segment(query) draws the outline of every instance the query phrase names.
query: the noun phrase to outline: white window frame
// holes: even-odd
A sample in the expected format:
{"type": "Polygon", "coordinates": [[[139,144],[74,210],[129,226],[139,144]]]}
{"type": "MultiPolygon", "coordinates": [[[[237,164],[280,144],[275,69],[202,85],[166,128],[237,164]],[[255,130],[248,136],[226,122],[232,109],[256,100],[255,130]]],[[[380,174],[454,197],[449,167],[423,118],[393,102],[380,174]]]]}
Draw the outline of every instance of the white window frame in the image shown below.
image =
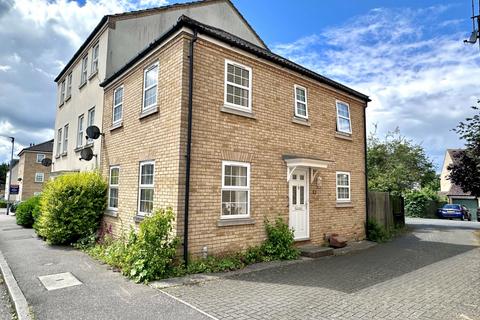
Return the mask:
{"type": "Polygon", "coordinates": [[[72,83],[73,77],[71,72],[70,72],[67,77],[67,84],[66,95],[66,99],[70,98],[71,96],[72,83]]]}
{"type": "Polygon", "coordinates": [[[84,114],[82,114],[78,117],[77,124],[77,140],[76,145],[77,147],[81,147],[83,146],[84,130],[83,121],[84,123],[84,114]]]}
{"type": "Polygon", "coordinates": [[[142,106],[142,111],[147,111],[152,109],[156,107],[158,103],[158,86],[159,68],[159,64],[160,63],[156,62],[144,69],[143,85],[142,106]],[[145,87],[146,83],[146,78],[147,72],[154,69],[155,68],[157,68],[157,75],[156,84],[148,87],[145,87]],[[148,106],[145,106],[145,97],[146,91],[152,88],[156,86],[155,103],[148,106]]]}
{"type": "Polygon", "coordinates": [[[117,200],[118,202],[119,196],[118,198],[119,192],[119,181],[116,183],[118,184],[111,184],[111,174],[113,169],[118,169],[118,178],[119,180],[120,174],[120,166],[116,165],[112,166],[110,166],[109,173],[109,178],[108,183],[109,181],[108,188],[108,204],[107,206],[108,210],[113,211],[117,211],[118,209],[118,203],[117,203],[117,207],[110,207],[110,191],[112,188],[112,187],[117,189],[117,200]]]}
{"type": "Polygon", "coordinates": [[[336,173],[336,201],[339,202],[350,202],[351,200],[351,176],[350,172],[338,171],[336,173]],[[344,174],[348,176],[348,186],[341,185],[338,184],[338,176],[342,174],[344,174]],[[348,187],[348,198],[345,198],[339,199],[339,187],[343,188],[347,188],[348,187]]]}
{"type": "Polygon", "coordinates": [[[42,163],[42,160],[45,159],[46,155],[45,157],[45,154],[36,154],[36,163],[42,163]],[[41,156],[40,162],[39,160],[39,156],[41,156]]]}
{"type": "Polygon", "coordinates": [[[113,97],[113,101],[112,118],[112,122],[113,124],[117,124],[121,122],[123,119],[123,99],[125,91],[124,92],[124,87],[125,86],[121,85],[114,90],[113,97]],[[120,102],[121,103],[115,104],[116,99],[115,99],[117,92],[121,89],[122,91],[122,98],[120,102]],[[115,114],[115,109],[118,108],[119,106],[121,111],[120,114],[120,118],[115,120],[114,118],[115,114]]]}
{"type": "Polygon", "coordinates": [[[153,197],[152,201],[154,201],[155,197],[155,162],[154,160],[151,160],[147,161],[142,161],[139,163],[138,184],[138,194],[137,209],[138,215],[145,216],[151,214],[147,212],[141,212],[140,209],[141,193],[141,189],[152,189],[153,191],[153,197]],[[142,170],[142,166],[146,165],[150,165],[151,163],[153,166],[153,180],[151,185],[149,184],[142,184],[141,181],[142,170]]]}
{"type": "Polygon", "coordinates": [[[307,88],[299,85],[294,84],[294,92],[295,104],[294,108],[295,112],[295,117],[306,119],[308,119],[308,96],[307,98],[308,93],[307,88]],[[299,89],[304,90],[305,96],[305,101],[301,101],[297,99],[297,89],[299,89]],[[305,111],[306,115],[302,115],[297,112],[298,103],[304,104],[305,106],[305,111]]]}
{"type": "Polygon", "coordinates": [[[352,134],[352,124],[351,119],[350,106],[349,104],[345,102],[340,100],[336,100],[336,110],[337,118],[336,116],[337,122],[337,132],[352,134]],[[347,131],[340,130],[340,118],[348,120],[350,125],[350,129],[351,130],[347,131]],[[348,112],[349,117],[342,116],[339,114],[339,110],[338,106],[339,104],[343,104],[347,106],[348,112]]]}
{"type": "Polygon", "coordinates": [[[228,161],[222,161],[222,173],[221,177],[222,181],[221,183],[222,189],[221,187],[220,202],[220,215],[221,219],[233,219],[250,218],[250,194],[251,196],[250,187],[250,163],[246,162],[228,161]],[[223,215],[223,200],[222,195],[223,191],[247,191],[247,214],[243,215],[223,215]],[[225,186],[225,166],[241,166],[247,168],[247,186],[225,186]]]}
{"type": "Polygon", "coordinates": [[[226,59],[225,58],[224,75],[224,103],[227,107],[243,111],[252,112],[252,90],[253,86],[252,81],[252,68],[236,62],[226,59]],[[238,67],[243,68],[249,71],[249,87],[242,86],[228,81],[228,64],[230,64],[238,67]],[[246,107],[239,105],[233,103],[227,102],[227,85],[231,85],[248,91],[248,106],[246,107]]]}
{"type": "Polygon", "coordinates": [[[68,150],[68,146],[69,132],[69,124],[67,124],[64,126],[63,133],[63,145],[62,154],[66,154],[68,150]]]}
{"type": "Polygon", "coordinates": [[[62,149],[62,128],[59,128],[57,131],[57,150],[56,154],[58,157],[61,153],[62,149]]]}
{"type": "Polygon", "coordinates": [[[92,52],[91,71],[91,76],[92,76],[98,72],[98,67],[99,49],[99,43],[97,42],[92,48],[92,52]]]}
{"type": "MultiPolygon", "coordinates": [[[[86,127],[85,129],[89,127],[94,125],[95,123],[95,106],[91,108],[90,108],[87,113],[87,120],[86,127]],[[92,116],[93,113],[93,118],[92,116]]],[[[89,138],[88,137],[86,143],[88,144],[93,143],[93,139],[89,138]]]]}
{"type": "Polygon", "coordinates": [[[43,183],[44,181],[44,173],[40,172],[36,172],[35,175],[35,183],[43,183]],[[41,179],[36,179],[39,177],[41,177],[41,179]]]}
{"type": "Polygon", "coordinates": [[[65,96],[66,84],[66,80],[64,79],[60,85],[60,98],[59,105],[62,105],[65,101],[65,96]]]}
{"type": "Polygon", "coordinates": [[[88,53],[82,58],[81,71],[81,81],[80,86],[84,85],[87,82],[88,78],[87,72],[88,68],[88,53]]]}

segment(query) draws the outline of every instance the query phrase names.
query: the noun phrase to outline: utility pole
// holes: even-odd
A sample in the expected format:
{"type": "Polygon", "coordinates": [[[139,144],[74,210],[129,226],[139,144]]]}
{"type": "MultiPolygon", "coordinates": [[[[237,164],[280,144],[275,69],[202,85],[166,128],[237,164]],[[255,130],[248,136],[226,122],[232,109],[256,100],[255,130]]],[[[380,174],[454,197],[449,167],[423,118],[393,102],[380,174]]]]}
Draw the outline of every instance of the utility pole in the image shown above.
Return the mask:
{"type": "Polygon", "coordinates": [[[13,162],[14,148],[14,144],[15,138],[13,137],[9,137],[11,140],[12,145],[11,152],[11,156],[9,170],[9,186],[8,191],[7,208],[6,215],[9,215],[11,203],[10,202],[11,186],[12,176],[13,162]]]}
{"type": "Polygon", "coordinates": [[[472,31],[470,36],[469,39],[464,40],[464,43],[473,44],[477,43],[477,40],[480,46],[480,41],[478,41],[480,38],[480,0],[479,0],[478,7],[478,14],[475,14],[475,7],[474,0],[472,0],[471,5],[472,3],[472,17],[471,15],[472,23],[472,31]]]}

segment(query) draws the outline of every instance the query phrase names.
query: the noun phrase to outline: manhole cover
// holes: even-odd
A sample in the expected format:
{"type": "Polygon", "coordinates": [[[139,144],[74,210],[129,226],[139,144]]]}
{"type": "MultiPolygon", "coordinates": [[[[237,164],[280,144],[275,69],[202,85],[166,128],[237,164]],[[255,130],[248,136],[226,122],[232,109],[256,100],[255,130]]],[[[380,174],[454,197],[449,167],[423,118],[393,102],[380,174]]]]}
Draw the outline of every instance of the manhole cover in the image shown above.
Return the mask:
{"type": "Polygon", "coordinates": [[[73,286],[80,285],[82,284],[74,275],[69,272],[64,273],[54,274],[52,275],[40,276],[39,279],[48,291],[60,289],[73,286]]]}

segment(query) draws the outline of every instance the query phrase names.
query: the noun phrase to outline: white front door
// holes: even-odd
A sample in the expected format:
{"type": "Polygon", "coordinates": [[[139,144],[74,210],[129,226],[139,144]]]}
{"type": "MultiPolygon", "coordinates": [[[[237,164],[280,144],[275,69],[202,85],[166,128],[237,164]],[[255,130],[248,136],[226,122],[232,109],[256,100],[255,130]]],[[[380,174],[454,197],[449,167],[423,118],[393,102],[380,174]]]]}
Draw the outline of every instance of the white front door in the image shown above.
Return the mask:
{"type": "Polygon", "coordinates": [[[295,169],[295,171],[291,174],[289,184],[289,225],[294,231],[294,236],[295,240],[303,240],[309,238],[309,227],[308,225],[309,221],[308,212],[308,192],[307,188],[308,172],[306,169],[295,169]]]}

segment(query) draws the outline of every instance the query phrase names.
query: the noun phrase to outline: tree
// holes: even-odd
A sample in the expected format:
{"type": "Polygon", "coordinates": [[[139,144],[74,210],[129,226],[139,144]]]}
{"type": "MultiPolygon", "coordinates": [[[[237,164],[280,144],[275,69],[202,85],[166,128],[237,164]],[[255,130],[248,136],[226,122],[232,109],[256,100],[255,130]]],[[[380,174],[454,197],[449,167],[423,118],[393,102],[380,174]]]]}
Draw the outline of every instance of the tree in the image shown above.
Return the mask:
{"type": "Polygon", "coordinates": [[[389,132],[383,140],[377,137],[375,132],[368,137],[367,153],[368,181],[369,190],[387,192],[400,195],[410,190],[428,187],[434,189],[438,183],[436,181],[438,178],[435,172],[433,163],[427,156],[422,146],[414,143],[401,135],[400,130],[397,128],[394,132],[389,132]]]}
{"type": "MultiPolygon", "coordinates": [[[[464,192],[469,193],[476,197],[480,197],[480,112],[478,106],[471,106],[475,113],[473,117],[467,118],[463,121],[453,130],[458,134],[461,139],[465,141],[465,150],[459,151],[454,154],[455,161],[446,168],[450,171],[449,178],[453,183],[461,187],[464,192]]],[[[480,104],[480,100],[478,100],[476,104],[480,104]]]]}
{"type": "Polygon", "coordinates": [[[4,163],[0,164],[0,184],[5,184],[6,182],[6,176],[7,172],[9,169],[9,165],[7,163],[4,163]]]}

